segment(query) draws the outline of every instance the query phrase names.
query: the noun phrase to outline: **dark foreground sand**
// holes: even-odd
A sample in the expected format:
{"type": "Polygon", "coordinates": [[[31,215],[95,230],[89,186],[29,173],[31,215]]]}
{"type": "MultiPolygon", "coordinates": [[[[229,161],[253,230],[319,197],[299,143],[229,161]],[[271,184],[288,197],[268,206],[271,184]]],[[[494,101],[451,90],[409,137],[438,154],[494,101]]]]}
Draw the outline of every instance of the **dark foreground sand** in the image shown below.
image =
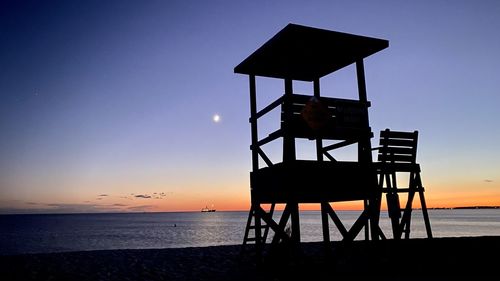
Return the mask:
{"type": "Polygon", "coordinates": [[[284,250],[278,251],[273,255],[266,255],[263,264],[257,265],[251,253],[240,257],[240,245],[196,248],[94,251],[8,256],[0,256],[0,280],[239,280],[347,280],[346,275],[353,276],[373,275],[384,276],[383,280],[456,280],[456,276],[472,276],[471,280],[500,280],[500,235],[491,237],[474,237],[419,239],[396,241],[392,240],[378,241],[356,241],[350,244],[332,242],[328,255],[322,243],[302,243],[302,254],[294,255],[284,250]],[[478,276],[494,276],[481,278],[478,276]]]}

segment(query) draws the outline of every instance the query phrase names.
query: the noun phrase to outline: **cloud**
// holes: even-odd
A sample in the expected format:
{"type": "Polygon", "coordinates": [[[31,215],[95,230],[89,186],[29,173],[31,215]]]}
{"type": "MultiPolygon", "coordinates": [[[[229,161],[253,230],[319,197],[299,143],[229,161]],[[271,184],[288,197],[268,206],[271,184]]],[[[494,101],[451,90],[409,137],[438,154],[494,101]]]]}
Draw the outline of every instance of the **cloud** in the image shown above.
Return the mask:
{"type": "Polygon", "coordinates": [[[166,194],[170,195],[174,193],[172,192],[166,192],[168,193],[163,192],[158,192],[160,193],[152,193],[154,194],[154,198],[157,199],[162,199],[166,197],[168,195],[166,194]]]}
{"type": "Polygon", "coordinates": [[[127,196],[120,196],[120,198],[130,199],[134,198],[149,199],[163,199],[168,195],[173,194],[173,192],[154,192],[150,194],[145,194],[131,193],[129,194],[133,197],[132,198],[127,196]]]}
{"type": "Polygon", "coordinates": [[[44,204],[46,203],[38,203],[29,207],[22,208],[12,207],[8,208],[0,207],[0,214],[33,214],[37,213],[42,214],[53,214],[76,213],[108,213],[131,212],[143,212],[154,211],[157,206],[153,205],[148,205],[132,206],[125,204],[119,203],[107,204],[85,203],[78,204],[56,203],[44,204]]]}
{"type": "Polygon", "coordinates": [[[42,206],[46,206],[43,208],[31,209],[27,209],[27,212],[36,213],[88,213],[111,212],[118,212],[123,211],[123,206],[104,205],[88,203],[78,204],[54,203],[39,205],[42,206]]]}
{"type": "MultiPolygon", "coordinates": [[[[145,194],[138,194],[133,197],[138,198],[142,198],[151,199],[149,198],[156,199],[162,199],[166,197],[167,195],[168,194],[164,192],[155,192],[151,195],[145,194]]],[[[173,192],[171,192],[167,193],[170,194],[173,192]]]]}
{"type": "Polygon", "coordinates": [[[26,204],[31,205],[39,205],[39,203],[35,202],[26,202],[26,204]]]}
{"type": "Polygon", "coordinates": [[[494,181],[490,179],[486,179],[485,178],[484,182],[490,183],[494,181]]]}
{"type": "Polygon", "coordinates": [[[148,211],[155,207],[154,205],[139,205],[141,206],[136,206],[128,207],[127,209],[131,211],[141,211],[143,212],[148,211]]]}
{"type": "Polygon", "coordinates": [[[107,194],[102,194],[98,195],[98,197],[105,197],[110,195],[107,194]]]}

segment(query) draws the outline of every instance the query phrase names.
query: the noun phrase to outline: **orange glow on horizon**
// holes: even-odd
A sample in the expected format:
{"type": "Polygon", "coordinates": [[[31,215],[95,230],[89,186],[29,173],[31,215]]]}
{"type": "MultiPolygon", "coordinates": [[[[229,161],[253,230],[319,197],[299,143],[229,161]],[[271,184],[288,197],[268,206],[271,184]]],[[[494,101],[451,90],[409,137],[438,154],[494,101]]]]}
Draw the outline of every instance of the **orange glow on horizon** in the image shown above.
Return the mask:
{"type": "MultiPolygon", "coordinates": [[[[14,200],[8,201],[4,199],[4,209],[8,208],[22,212],[129,212],[198,212],[205,207],[213,208],[219,211],[248,211],[250,207],[250,193],[247,187],[239,183],[234,185],[177,189],[171,192],[166,192],[164,196],[158,196],[158,190],[170,190],[166,188],[157,188],[150,190],[143,190],[142,195],[128,192],[103,194],[93,194],[89,195],[79,194],[78,198],[70,197],[61,197],[57,202],[46,200],[31,202],[27,200],[14,200]]],[[[483,206],[500,206],[500,184],[495,181],[481,182],[439,183],[430,181],[426,186],[425,197],[428,208],[445,208],[483,206]]],[[[363,201],[332,202],[331,204],[334,210],[363,210],[363,201]]],[[[320,203],[315,204],[300,204],[298,209],[306,211],[320,211],[320,203]]],[[[412,204],[414,208],[420,208],[420,199],[417,193],[412,204]]],[[[400,194],[401,206],[405,206],[407,194],[400,194]]],[[[387,209],[384,195],[382,199],[381,207],[383,211],[387,209]]],[[[285,204],[278,204],[275,209],[283,211],[285,204]]],[[[268,209],[270,205],[263,205],[264,209],[268,209]]]]}
{"type": "MultiPolygon", "coordinates": [[[[250,208],[250,197],[249,193],[238,194],[237,192],[218,194],[213,193],[208,196],[204,194],[176,196],[170,200],[162,201],[149,210],[156,212],[168,212],[199,211],[206,206],[215,208],[218,211],[248,211],[250,208]]],[[[428,208],[448,208],[470,206],[500,206],[500,192],[500,188],[495,188],[499,191],[468,191],[472,188],[459,188],[455,185],[456,192],[450,192],[446,186],[434,187],[430,189],[426,189],[425,195],[426,203],[428,208]]],[[[363,201],[348,201],[346,202],[338,202],[330,203],[335,210],[363,210],[363,201]]],[[[309,211],[320,211],[320,203],[315,204],[299,204],[300,210],[309,211]]],[[[420,199],[417,193],[413,201],[413,208],[420,208],[420,199]]],[[[407,200],[406,194],[400,194],[402,208],[407,200]]],[[[385,196],[382,197],[381,210],[386,210],[385,196]]],[[[276,210],[283,210],[286,205],[277,203],[276,210]]],[[[263,204],[264,208],[268,209],[270,204],[263,204]]]]}

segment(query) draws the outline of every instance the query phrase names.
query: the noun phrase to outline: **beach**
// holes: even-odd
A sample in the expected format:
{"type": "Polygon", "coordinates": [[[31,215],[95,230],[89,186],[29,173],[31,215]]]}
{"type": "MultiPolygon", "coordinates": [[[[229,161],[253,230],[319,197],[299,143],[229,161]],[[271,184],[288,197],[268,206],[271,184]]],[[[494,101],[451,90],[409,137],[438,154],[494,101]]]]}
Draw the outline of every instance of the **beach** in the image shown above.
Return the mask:
{"type": "Polygon", "coordinates": [[[280,250],[273,254],[265,253],[262,263],[257,263],[251,247],[241,256],[241,245],[179,248],[115,250],[108,250],[0,256],[0,275],[3,280],[241,280],[295,280],[299,279],[318,280],[330,280],[335,276],[361,276],[368,275],[384,277],[388,280],[410,280],[424,277],[442,280],[454,276],[498,276],[498,254],[500,250],[500,236],[483,236],[424,239],[369,241],[355,241],[351,243],[333,242],[326,248],[322,242],[302,243],[300,253],[293,255],[280,250]]]}

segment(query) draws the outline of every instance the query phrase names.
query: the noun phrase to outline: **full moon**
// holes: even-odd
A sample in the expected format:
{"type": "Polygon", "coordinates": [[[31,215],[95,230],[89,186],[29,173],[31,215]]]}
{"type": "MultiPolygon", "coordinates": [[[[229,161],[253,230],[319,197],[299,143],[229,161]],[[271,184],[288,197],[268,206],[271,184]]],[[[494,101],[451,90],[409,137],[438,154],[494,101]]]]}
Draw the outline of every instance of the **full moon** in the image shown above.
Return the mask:
{"type": "Polygon", "coordinates": [[[220,115],[216,114],[214,114],[212,118],[214,120],[212,121],[216,123],[220,122],[221,118],[220,115]]]}

